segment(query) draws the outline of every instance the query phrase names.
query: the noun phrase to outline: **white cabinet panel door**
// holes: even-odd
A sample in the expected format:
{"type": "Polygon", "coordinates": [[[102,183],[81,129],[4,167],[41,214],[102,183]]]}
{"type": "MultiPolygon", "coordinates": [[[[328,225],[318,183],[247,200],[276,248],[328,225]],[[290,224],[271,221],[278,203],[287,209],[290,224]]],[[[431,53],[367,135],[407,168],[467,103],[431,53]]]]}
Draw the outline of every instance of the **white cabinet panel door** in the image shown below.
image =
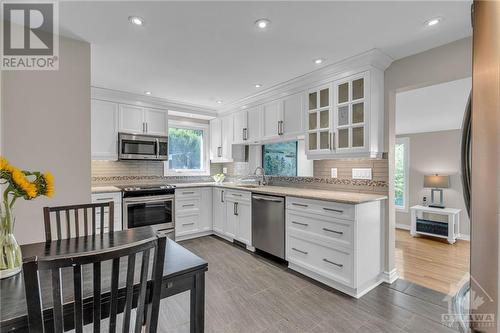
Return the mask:
{"type": "Polygon", "coordinates": [[[118,138],[118,104],[110,102],[98,100],[91,100],[91,156],[92,160],[118,160],[118,150],[117,146],[118,138]]]}
{"type": "Polygon", "coordinates": [[[236,239],[252,247],[252,235],[251,212],[251,207],[250,203],[244,202],[238,202],[237,208],[238,228],[236,235],[236,239]]]}
{"type": "Polygon", "coordinates": [[[263,135],[262,127],[262,107],[258,107],[252,108],[247,110],[248,118],[247,125],[248,123],[248,142],[256,141],[261,139],[263,135]]]}
{"type": "Polygon", "coordinates": [[[263,106],[263,122],[264,120],[263,127],[264,131],[263,135],[265,139],[266,138],[278,137],[279,133],[279,122],[281,119],[280,113],[281,111],[281,105],[282,105],[281,101],[274,101],[270,103],[263,106]]]}
{"type": "Polygon", "coordinates": [[[209,231],[213,229],[213,223],[212,218],[213,212],[212,191],[212,187],[207,187],[200,190],[201,194],[201,201],[200,208],[201,212],[200,219],[200,227],[201,231],[209,231]]]}
{"type": "Polygon", "coordinates": [[[229,115],[222,118],[222,122],[221,124],[222,128],[221,132],[222,138],[222,160],[226,162],[232,162],[232,145],[234,141],[233,134],[234,123],[233,122],[233,115],[229,115]]]}
{"type": "Polygon", "coordinates": [[[248,137],[247,111],[241,111],[234,114],[234,143],[236,144],[240,144],[245,143],[248,137]]]}
{"type": "Polygon", "coordinates": [[[129,105],[122,105],[122,103],[119,107],[119,128],[121,132],[134,133],[144,133],[145,129],[145,122],[143,108],[129,105]]]}
{"type": "Polygon", "coordinates": [[[213,190],[213,196],[212,200],[213,204],[213,231],[220,234],[224,234],[224,229],[226,214],[226,205],[224,197],[225,189],[215,188],[213,190]]]}
{"type": "Polygon", "coordinates": [[[168,111],[164,110],[154,109],[144,109],[144,119],[147,124],[146,131],[149,134],[153,135],[168,136],[168,111]]]}
{"type": "Polygon", "coordinates": [[[302,135],[304,130],[303,121],[304,116],[303,111],[303,99],[302,101],[303,94],[299,93],[288,97],[283,100],[283,135],[302,135]]]}
{"type": "Polygon", "coordinates": [[[228,200],[226,210],[227,210],[224,229],[224,235],[231,238],[235,238],[237,230],[238,230],[238,217],[236,211],[237,201],[232,200],[228,200]]]}
{"type": "Polygon", "coordinates": [[[221,119],[217,118],[210,121],[210,158],[212,162],[219,161],[222,157],[222,140],[221,119]]]}

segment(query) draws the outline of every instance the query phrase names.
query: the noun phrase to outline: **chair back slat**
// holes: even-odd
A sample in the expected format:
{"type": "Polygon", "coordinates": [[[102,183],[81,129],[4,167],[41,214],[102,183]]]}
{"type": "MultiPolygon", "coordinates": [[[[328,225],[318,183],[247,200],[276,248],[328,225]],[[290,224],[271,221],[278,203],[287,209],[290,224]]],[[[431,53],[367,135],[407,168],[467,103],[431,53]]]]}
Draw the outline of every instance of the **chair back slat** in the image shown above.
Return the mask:
{"type": "Polygon", "coordinates": [[[136,254],[131,254],[128,258],[127,266],[126,289],[126,299],[123,318],[122,331],[124,333],[128,332],[130,327],[130,323],[131,311],[133,303],[133,292],[134,280],[135,262],[136,254]]]}
{"type": "Polygon", "coordinates": [[[73,267],[74,287],[74,299],[75,329],[75,333],[83,333],[83,315],[82,292],[82,276],[81,265],[76,265],[73,267]]]}
{"type": "Polygon", "coordinates": [[[135,333],[141,333],[142,325],[144,321],[144,310],[146,298],[147,276],[148,270],[149,256],[150,250],[146,250],[142,252],[142,257],[141,272],[139,292],[139,296],[137,304],[136,318],[135,327],[135,333]]]}
{"type": "Polygon", "coordinates": [[[119,269],[120,262],[119,258],[115,258],[117,259],[113,259],[112,267],[111,284],[111,298],[110,309],[109,332],[111,333],[116,333],[116,318],[117,314],[118,296],[119,269]]]}
{"type": "Polygon", "coordinates": [[[61,284],[61,274],[60,270],[52,270],[52,290],[53,306],[54,328],[54,332],[59,333],[63,333],[62,305],[61,284]]]}
{"type": "Polygon", "coordinates": [[[109,306],[109,332],[115,332],[117,327],[117,312],[125,311],[122,332],[141,332],[145,328],[147,333],[155,333],[158,322],[158,318],[166,239],[164,235],[157,236],[123,246],[107,249],[97,253],[93,252],[77,254],[71,257],[26,258],[23,264],[29,327],[30,332],[45,332],[44,321],[47,321],[47,327],[51,327],[50,319],[44,318],[43,303],[40,297],[41,293],[39,277],[39,271],[50,271],[52,284],[53,322],[53,332],[61,332],[74,324],[75,333],[83,332],[85,322],[93,321],[93,332],[101,332],[102,314],[107,315],[108,311],[102,312],[103,307],[109,306]],[[112,260],[110,297],[101,295],[102,262],[112,260]],[[66,279],[67,274],[73,274],[73,307],[64,306],[62,302],[63,289],[65,285],[61,282],[66,279]],[[84,299],[83,288],[85,279],[90,278],[90,272],[83,269],[83,265],[93,265],[92,275],[93,287],[92,299],[84,299]],[[126,288],[119,289],[120,263],[120,258],[127,258],[126,288]],[[137,264],[136,259],[138,252],[142,255],[140,274],[138,284],[134,285],[135,272],[137,264]],[[134,305],[134,299],[137,299],[137,308],[134,327],[129,323],[134,322],[131,310],[134,305]],[[152,265],[151,284],[148,284],[148,273],[152,265]],[[150,253],[155,253],[151,263],[150,259],[150,253]]]}
{"type": "Polygon", "coordinates": [[[100,333],[101,315],[101,262],[95,262],[93,265],[93,321],[94,333],[100,333]]]}
{"type": "Polygon", "coordinates": [[[51,215],[55,213],[55,223],[57,240],[62,239],[63,229],[61,211],[64,215],[64,219],[65,229],[64,234],[66,238],[76,237],[100,234],[106,231],[114,232],[114,202],[101,202],[99,203],[51,207],[44,207],[44,221],[46,241],[52,241],[52,224],[51,215]],[[88,211],[91,210],[91,229],[89,232],[89,222],[88,211]],[[97,216],[99,214],[99,225],[96,224],[97,216]],[[107,212],[107,218],[105,216],[107,212]]]}

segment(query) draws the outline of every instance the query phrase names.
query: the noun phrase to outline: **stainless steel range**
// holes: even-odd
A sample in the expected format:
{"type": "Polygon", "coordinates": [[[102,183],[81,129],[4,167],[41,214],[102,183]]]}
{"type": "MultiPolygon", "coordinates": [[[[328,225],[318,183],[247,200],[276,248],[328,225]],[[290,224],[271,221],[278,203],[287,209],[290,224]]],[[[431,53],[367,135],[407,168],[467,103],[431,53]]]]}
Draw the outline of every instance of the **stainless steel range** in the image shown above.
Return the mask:
{"type": "Polygon", "coordinates": [[[127,229],[144,226],[150,226],[157,230],[165,233],[169,238],[174,239],[175,224],[174,201],[175,185],[158,185],[156,186],[138,186],[122,187],[123,195],[123,229],[127,229]]]}

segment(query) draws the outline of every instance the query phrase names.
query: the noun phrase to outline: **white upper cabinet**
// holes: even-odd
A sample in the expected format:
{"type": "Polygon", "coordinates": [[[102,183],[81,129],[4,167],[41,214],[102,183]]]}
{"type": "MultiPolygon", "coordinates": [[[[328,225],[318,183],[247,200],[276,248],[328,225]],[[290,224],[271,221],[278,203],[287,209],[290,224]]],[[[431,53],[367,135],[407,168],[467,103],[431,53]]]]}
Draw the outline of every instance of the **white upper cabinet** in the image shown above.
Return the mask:
{"type": "Polygon", "coordinates": [[[120,132],[124,132],[138,134],[145,134],[167,136],[168,134],[168,111],[159,109],[145,108],[131,105],[119,104],[119,128],[120,132]]]}
{"type": "Polygon", "coordinates": [[[252,142],[260,140],[263,135],[263,125],[262,112],[263,108],[260,106],[254,107],[247,110],[247,116],[248,122],[247,120],[248,127],[247,142],[251,143],[252,142]]]}
{"type": "Polygon", "coordinates": [[[164,136],[168,135],[168,112],[164,110],[145,108],[144,111],[144,118],[146,125],[146,132],[147,134],[164,136]]]}
{"type": "Polygon", "coordinates": [[[92,160],[118,160],[118,155],[117,141],[118,135],[118,104],[116,103],[92,99],[91,102],[91,156],[92,160]]]}
{"type": "Polygon", "coordinates": [[[248,115],[247,111],[241,111],[234,114],[234,144],[245,144],[248,139],[248,115]]]}
{"type": "Polygon", "coordinates": [[[119,107],[119,128],[121,132],[136,133],[145,133],[145,125],[143,112],[143,108],[129,105],[125,105],[121,104],[119,107]]]}
{"type": "Polygon", "coordinates": [[[303,123],[303,93],[297,93],[299,94],[292,95],[283,99],[282,112],[280,119],[281,121],[280,135],[288,136],[292,136],[303,135],[304,128],[303,123]]]}
{"type": "Polygon", "coordinates": [[[263,107],[263,140],[279,137],[281,130],[280,131],[281,125],[281,119],[282,105],[281,100],[277,100],[266,104],[263,107]]]}
{"type": "Polygon", "coordinates": [[[342,78],[334,81],[330,84],[308,90],[306,96],[307,100],[306,121],[306,152],[309,159],[339,158],[348,157],[369,157],[374,158],[381,157],[383,150],[383,72],[377,69],[373,69],[342,78]]]}
{"type": "Polygon", "coordinates": [[[234,141],[233,132],[233,114],[230,115],[214,119],[210,121],[210,155],[211,161],[216,163],[227,162],[232,162],[232,145],[234,141]]]}

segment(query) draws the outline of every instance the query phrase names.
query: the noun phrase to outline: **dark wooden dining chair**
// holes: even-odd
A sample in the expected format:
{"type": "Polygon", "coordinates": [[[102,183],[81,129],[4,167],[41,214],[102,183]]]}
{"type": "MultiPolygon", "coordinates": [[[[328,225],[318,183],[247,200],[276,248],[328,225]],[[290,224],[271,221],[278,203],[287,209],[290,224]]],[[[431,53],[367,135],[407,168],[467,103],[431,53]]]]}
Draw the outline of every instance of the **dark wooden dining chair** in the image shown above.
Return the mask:
{"type": "Polygon", "coordinates": [[[109,233],[114,231],[114,202],[108,202],[63,206],[53,207],[44,207],[43,209],[46,241],[52,241],[52,230],[51,226],[54,221],[50,217],[55,215],[56,234],[57,240],[64,238],[68,238],[98,234],[102,234],[108,228],[109,233]],[[108,212],[108,217],[105,222],[105,213],[108,212]],[[83,225],[80,221],[83,220],[83,225]],[[64,228],[62,224],[64,221],[64,228]]]}
{"type": "MultiPolygon", "coordinates": [[[[83,332],[84,326],[93,323],[93,333],[104,331],[101,320],[109,316],[109,332],[115,332],[117,328],[117,313],[123,311],[121,332],[141,332],[145,323],[146,333],[155,333],[157,329],[166,242],[165,234],[122,246],[99,251],[87,252],[70,256],[36,257],[25,259],[23,263],[23,271],[30,332],[61,332],[74,328],[76,333],[83,332]],[[111,261],[110,290],[101,290],[102,274],[105,270],[101,268],[103,261],[111,261]],[[40,278],[46,272],[47,280],[51,280],[51,291],[42,302],[42,294],[40,278]],[[93,291],[84,290],[84,283],[87,279],[93,281],[93,291]],[[140,274],[137,278],[134,273],[139,256],[140,258],[140,274]],[[73,293],[70,292],[66,282],[69,276],[73,281],[73,293]],[[127,265],[120,270],[120,259],[127,259],[127,265]],[[125,277],[125,285],[119,286],[119,276],[125,277]],[[152,265],[151,279],[148,283],[148,272],[152,265]],[[135,321],[132,317],[132,308],[136,308],[135,313],[135,321]],[[155,253],[151,264],[150,260],[150,252],[155,253]],[[72,302],[67,301],[67,295],[72,295],[72,302]],[[42,307],[49,301],[49,307],[42,307]]],[[[86,331],[90,326],[85,326],[86,331]]]]}

